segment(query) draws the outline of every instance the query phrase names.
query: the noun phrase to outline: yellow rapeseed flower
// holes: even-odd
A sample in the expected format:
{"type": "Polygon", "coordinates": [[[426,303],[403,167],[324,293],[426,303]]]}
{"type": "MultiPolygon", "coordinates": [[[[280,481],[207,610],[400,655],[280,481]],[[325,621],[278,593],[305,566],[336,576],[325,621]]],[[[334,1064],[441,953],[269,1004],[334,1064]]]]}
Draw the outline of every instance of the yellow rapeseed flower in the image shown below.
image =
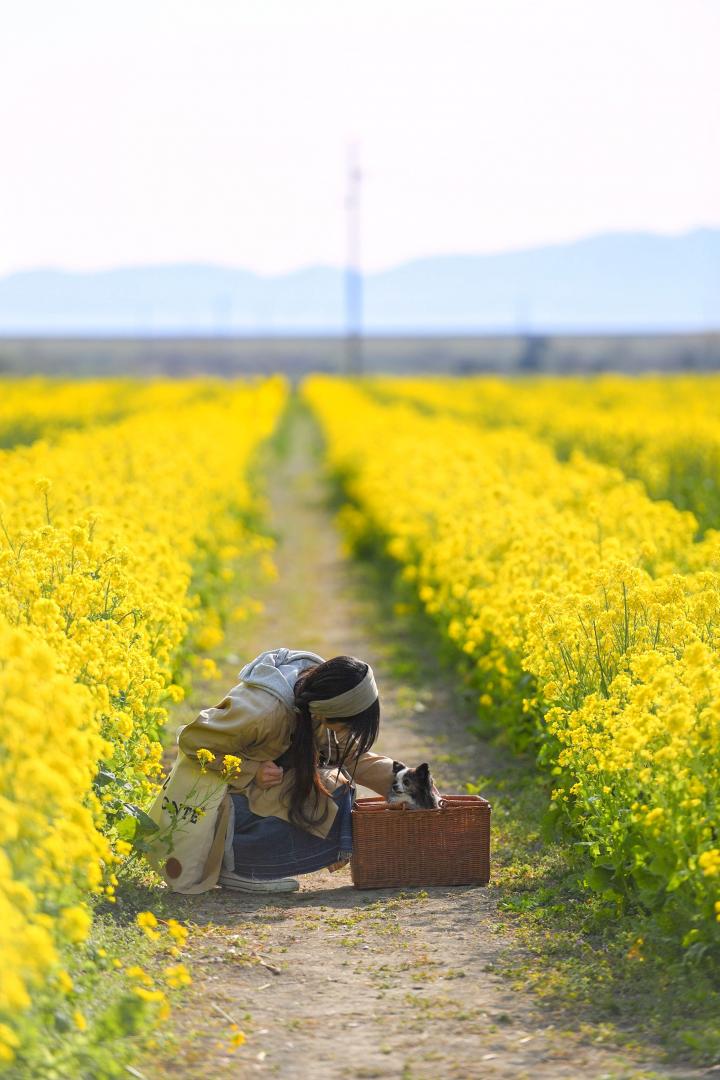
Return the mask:
{"type": "Polygon", "coordinates": [[[215,754],[207,748],[199,748],[196,753],[197,758],[201,765],[204,771],[206,766],[215,760],[215,754]]]}
{"type": "Polygon", "coordinates": [[[171,918],[166,921],[166,926],[170,934],[180,945],[184,945],[187,939],[189,933],[188,929],[176,920],[171,918]]]}
{"type": "Polygon", "coordinates": [[[163,975],[167,984],[173,988],[177,988],[189,985],[193,982],[188,970],[185,965],[180,963],[168,967],[163,970],[163,975]]]}

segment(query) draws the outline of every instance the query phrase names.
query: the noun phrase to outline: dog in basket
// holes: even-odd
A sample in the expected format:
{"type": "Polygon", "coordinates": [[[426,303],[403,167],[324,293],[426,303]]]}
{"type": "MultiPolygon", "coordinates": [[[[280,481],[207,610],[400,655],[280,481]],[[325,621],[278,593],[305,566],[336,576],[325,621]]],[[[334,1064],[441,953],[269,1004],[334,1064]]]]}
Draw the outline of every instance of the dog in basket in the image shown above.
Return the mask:
{"type": "Polygon", "coordinates": [[[440,794],[435,785],[427,763],[423,763],[415,768],[410,768],[397,761],[393,761],[393,783],[386,797],[387,804],[393,808],[400,808],[404,806],[409,809],[437,809],[440,805],[440,794]]]}

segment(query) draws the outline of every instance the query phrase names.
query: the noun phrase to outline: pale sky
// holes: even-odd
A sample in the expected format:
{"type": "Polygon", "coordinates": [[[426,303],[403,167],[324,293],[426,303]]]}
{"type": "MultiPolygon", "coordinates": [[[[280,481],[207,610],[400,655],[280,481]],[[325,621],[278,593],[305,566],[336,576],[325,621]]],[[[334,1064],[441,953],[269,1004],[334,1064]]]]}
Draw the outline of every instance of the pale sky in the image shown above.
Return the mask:
{"type": "Polygon", "coordinates": [[[37,267],[88,268],[203,260],[272,274],[315,263],[341,265],[345,256],[344,194],[347,145],[357,141],[363,169],[361,266],[369,272],[423,255],[515,249],[618,229],[675,233],[700,225],[719,225],[720,0],[311,0],[5,0],[0,42],[0,273],[37,267]]]}

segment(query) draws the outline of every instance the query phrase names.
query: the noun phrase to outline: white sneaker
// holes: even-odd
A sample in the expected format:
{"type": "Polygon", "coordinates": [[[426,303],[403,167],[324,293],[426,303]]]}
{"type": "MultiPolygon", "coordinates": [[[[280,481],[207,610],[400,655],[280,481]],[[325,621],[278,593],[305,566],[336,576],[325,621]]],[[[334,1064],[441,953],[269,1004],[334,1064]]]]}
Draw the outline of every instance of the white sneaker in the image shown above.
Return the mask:
{"type": "Polygon", "coordinates": [[[291,877],[284,877],[276,879],[259,880],[241,876],[223,869],[218,880],[219,885],[241,891],[264,893],[292,892],[299,889],[300,885],[298,880],[291,877]]]}

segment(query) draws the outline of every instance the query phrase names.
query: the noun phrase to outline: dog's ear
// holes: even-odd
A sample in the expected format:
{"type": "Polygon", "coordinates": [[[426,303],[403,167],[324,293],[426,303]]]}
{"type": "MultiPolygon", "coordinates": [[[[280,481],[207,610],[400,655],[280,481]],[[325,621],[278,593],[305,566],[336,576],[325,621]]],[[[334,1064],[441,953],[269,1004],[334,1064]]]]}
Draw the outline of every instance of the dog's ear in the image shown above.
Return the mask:
{"type": "Polygon", "coordinates": [[[393,761],[393,774],[397,774],[400,771],[406,767],[402,763],[397,761],[393,761]]]}
{"type": "Polygon", "coordinates": [[[425,782],[429,777],[429,763],[421,763],[415,771],[417,778],[423,782],[425,782]]]}

